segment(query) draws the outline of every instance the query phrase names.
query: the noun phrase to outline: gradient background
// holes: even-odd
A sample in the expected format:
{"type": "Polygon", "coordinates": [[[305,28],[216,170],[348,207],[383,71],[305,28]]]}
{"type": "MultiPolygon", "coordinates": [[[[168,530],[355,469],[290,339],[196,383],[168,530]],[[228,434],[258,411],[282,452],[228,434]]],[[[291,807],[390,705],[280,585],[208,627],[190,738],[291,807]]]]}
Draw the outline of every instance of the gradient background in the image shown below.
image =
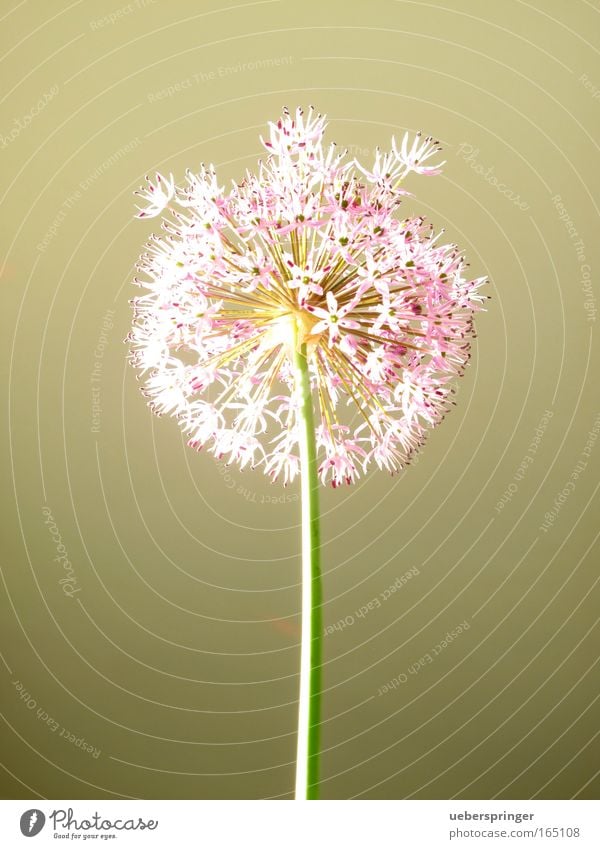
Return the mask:
{"type": "Polygon", "coordinates": [[[313,104],[330,118],[328,137],[370,163],[374,146],[419,128],[440,138],[448,161],[441,178],[410,177],[407,210],[428,217],[466,250],[474,276],[490,275],[488,311],[479,315],[473,362],[458,391],[458,406],[432,436],[417,463],[396,479],[376,471],[353,488],[323,492],[325,625],[355,619],[324,638],[323,798],[598,798],[597,527],[600,409],[597,373],[598,162],[600,99],[600,5],[586,0],[434,3],[380,0],[364,3],[270,0],[236,3],[153,0],[68,2],[2,0],[1,7],[2,351],[9,394],[3,501],[1,783],[5,798],[290,798],[293,786],[299,626],[298,490],[270,486],[261,473],[226,469],[186,448],[175,422],[150,415],[126,359],[133,267],[154,222],[133,222],[134,190],[156,168],[182,178],[185,168],[213,161],[224,179],[238,178],[260,155],[259,135],[284,105],[313,104]],[[51,511],[78,590],[68,598],[43,507],[51,511]],[[412,568],[416,576],[362,619],[355,613],[412,568]],[[447,633],[466,621],[469,627],[430,663],[418,664],[447,633]],[[552,413],[527,473],[518,472],[545,411],[552,413]],[[49,102],[31,121],[24,118],[46,92],[49,102]],[[407,681],[381,696],[380,687],[403,674],[407,681]],[[68,733],[96,748],[97,757],[69,741],[68,733]],[[557,497],[560,508],[553,524],[542,526],[557,497]],[[506,188],[504,194],[488,181],[492,173],[506,188]],[[101,410],[94,421],[92,388],[101,410]]]}

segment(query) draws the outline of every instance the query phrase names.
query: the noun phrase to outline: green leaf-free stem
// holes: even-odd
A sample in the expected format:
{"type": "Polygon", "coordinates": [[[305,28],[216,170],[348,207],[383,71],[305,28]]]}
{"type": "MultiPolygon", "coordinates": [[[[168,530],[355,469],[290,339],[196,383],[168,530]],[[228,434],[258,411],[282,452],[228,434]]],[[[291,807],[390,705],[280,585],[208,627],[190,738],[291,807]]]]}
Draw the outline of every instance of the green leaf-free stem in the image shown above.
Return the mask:
{"type": "Polygon", "coordinates": [[[314,417],[306,344],[301,342],[301,328],[296,327],[294,353],[297,387],[300,400],[300,426],[299,439],[302,523],[302,610],[301,651],[295,798],[299,800],[319,798],[322,640],[322,596],[320,560],[319,482],[317,468],[314,417]]]}

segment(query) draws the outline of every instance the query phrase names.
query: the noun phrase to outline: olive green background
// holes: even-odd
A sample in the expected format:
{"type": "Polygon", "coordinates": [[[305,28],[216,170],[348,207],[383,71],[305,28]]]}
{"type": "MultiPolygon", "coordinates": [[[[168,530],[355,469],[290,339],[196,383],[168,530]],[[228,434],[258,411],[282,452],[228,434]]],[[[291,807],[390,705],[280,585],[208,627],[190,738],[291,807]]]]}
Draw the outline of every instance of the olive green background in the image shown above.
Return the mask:
{"type": "Polygon", "coordinates": [[[2,0],[1,9],[2,350],[8,396],[3,472],[1,783],[5,798],[292,798],[299,629],[298,490],[270,485],[261,473],[228,469],[186,447],[175,422],[150,415],[125,356],[134,263],[156,222],[133,221],[134,189],[156,168],[182,179],[186,168],[213,161],[224,180],[236,179],[261,156],[259,136],[285,105],[313,104],[330,118],[328,137],[369,163],[377,146],[418,128],[441,139],[447,161],[442,177],[410,177],[406,211],[427,216],[466,250],[474,276],[490,275],[486,312],[479,314],[473,360],[458,390],[456,408],[432,435],[418,462],[396,478],[375,471],[353,488],[323,491],[324,621],[332,632],[324,640],[323,798],[598,798],[598,491],[600,407],[597,373],[598,139],[600,107],[600,5],[582,0],[432,3],[380,0],[364,3],[269,0],[255,2],[2,0]],[[536,449],[525,459],[545,411],[551,412],[536,449]],[[432,649],[463,622],[468,625],[436,655],[432,649]],[[384,601],[385,590],[411,569],[414,575],[384,601]],[[60,554],[71,562],[72,584],[59,584],[66,574],[60,554]]]}

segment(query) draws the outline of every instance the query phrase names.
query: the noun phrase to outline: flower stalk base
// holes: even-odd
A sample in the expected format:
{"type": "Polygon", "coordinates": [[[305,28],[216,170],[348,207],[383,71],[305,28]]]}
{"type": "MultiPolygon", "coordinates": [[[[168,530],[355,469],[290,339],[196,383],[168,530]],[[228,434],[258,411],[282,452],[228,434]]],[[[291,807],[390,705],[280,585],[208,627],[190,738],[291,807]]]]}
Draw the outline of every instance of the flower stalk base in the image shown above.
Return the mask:
{"type": "Polygon", "coordinates": [[[322,593],[320,563],[319,485],[316,451],[314,417],[306,342],[302,342],[302,328],[296,326],[294,353],[294,362],[300,407],[300,421],[299,436],[302,522],[302,559],[301,652],[295,798],[301,800],[319,798],[322,638],[322,593]]]}

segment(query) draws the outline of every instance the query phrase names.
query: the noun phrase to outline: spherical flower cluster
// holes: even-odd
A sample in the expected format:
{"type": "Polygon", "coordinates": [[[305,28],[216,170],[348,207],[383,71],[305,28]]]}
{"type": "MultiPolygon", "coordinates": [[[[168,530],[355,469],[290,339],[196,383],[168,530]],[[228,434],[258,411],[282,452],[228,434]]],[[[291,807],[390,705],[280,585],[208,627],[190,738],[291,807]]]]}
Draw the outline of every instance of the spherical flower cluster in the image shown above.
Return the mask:
{"type": "Polygon", "coordinates": [[[335,486],[352,482],[373,463],[393,473],[405,465],[452,404],[453,382],[468,363],[474,311],[481,308],[484,278],[464,279],[464,260],[455,245],[443,244],[422,217],[400,218],[397,213],[406,192],[398,186],[409,173],[438,175],[440,166],[429,164],[440,148],[431,138],[405,138],[386,155],[378,151],[370,169],[323,143],[325,119],[311,110],[305,116],[299,108],[293,116],[286,110],[262,142],[269,155],[227,192],[211,166],[190,173],[181,188],[159,174],[139,194],[148,204],[138,212],[141,219],[166,212],[161,236],[152,235],[139,265],[145,294],[135,299],[130,358],[144,376],[144,391],[155,413],[175,416],[191,445],[244,467],[261,467],[273,480],[292,481],[298,472],[299,396],[293,365],[296,345],[306,351],[312,386],[320,480],[335,486]]]}

